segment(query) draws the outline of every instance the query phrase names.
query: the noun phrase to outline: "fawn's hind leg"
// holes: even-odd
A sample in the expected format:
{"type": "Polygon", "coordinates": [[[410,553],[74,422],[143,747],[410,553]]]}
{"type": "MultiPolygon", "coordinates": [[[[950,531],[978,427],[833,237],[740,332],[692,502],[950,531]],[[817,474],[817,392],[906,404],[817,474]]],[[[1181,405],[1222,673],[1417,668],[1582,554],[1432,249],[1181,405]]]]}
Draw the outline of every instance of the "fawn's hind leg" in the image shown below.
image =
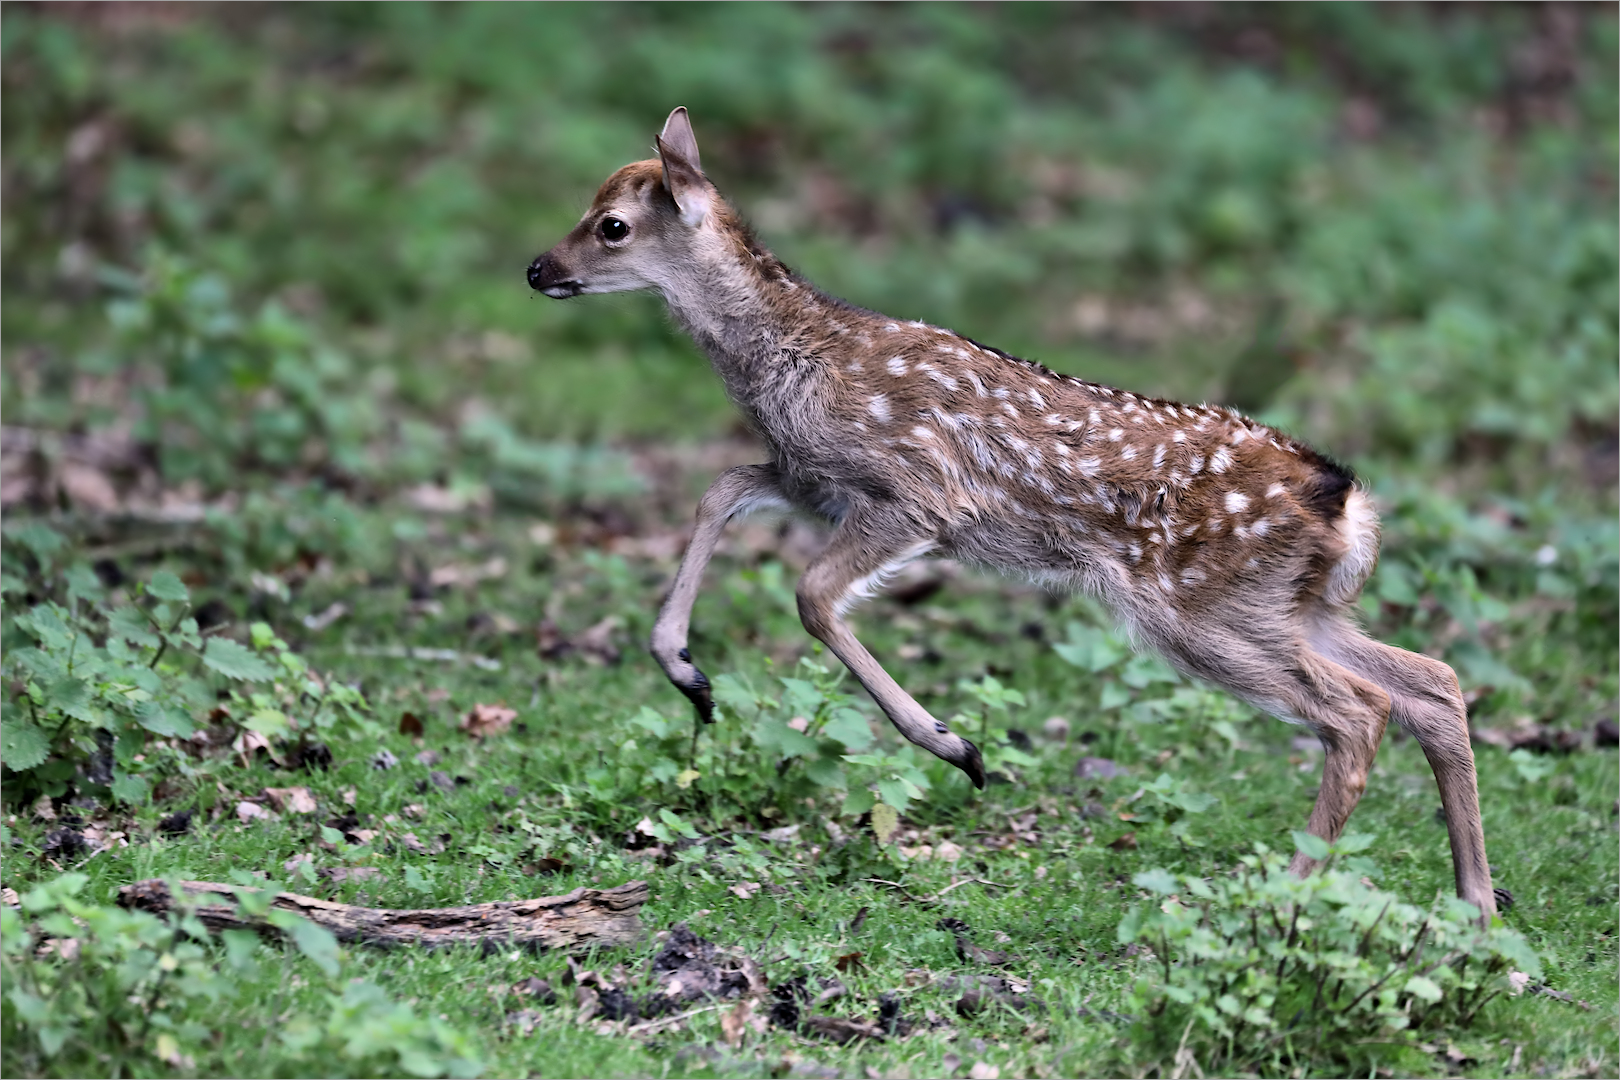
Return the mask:
{"type": "MultiPolygon", "coordinates": [[[[1370,771],[1390,715],[1390,696],[1376,684],[1318,654],[1304,651],[1291,671],[1292,692],[1282,699],[1320,737],[1325,749],[1322,783],[1306,831],[1331,842],[1337,840],[1365,790],[1370,771]]],[[[1290,863],[1290,870],[1301,876],[1310,873],[1318,863],[1299,851],[1290,863]]]]}
{"type": "Polygon", "coordinates": [[[1415,737],[1435,774],[1448,829],[1458,896],[1478,907],[1486,921],[1496,912],[1495,896],[1485,850],[1476,775],[1465,705],[1454,671],[1443,662],[1372,640],[1347,623],[1331,619],[1315,629],[1311,641],[1321,652],[1387,690],[1391,701],[1391,718],[1415,737]]]}
{"type": "MultiPolygon", "coordinates": [[[[1315,652],[1295,637],[1291,626],[1269,626],[1262,620],[1240,631],[1203,625],[1197,638],[1172,638],[1173,654],[1191,673],[1223,686],[1255,706],[1280,717],[1305,723],[1323,742],[1325,757],[1321,785],[1306,830],[1330,842],[1337,840],[1365,790],[1372,765],[1390,715],[1390,696],[1373,682],[1315,652]]],[[[1302,876],[1314,870],[1316,862],[1299,852],[1292,861],[1289,869],[1302,876]]]]}

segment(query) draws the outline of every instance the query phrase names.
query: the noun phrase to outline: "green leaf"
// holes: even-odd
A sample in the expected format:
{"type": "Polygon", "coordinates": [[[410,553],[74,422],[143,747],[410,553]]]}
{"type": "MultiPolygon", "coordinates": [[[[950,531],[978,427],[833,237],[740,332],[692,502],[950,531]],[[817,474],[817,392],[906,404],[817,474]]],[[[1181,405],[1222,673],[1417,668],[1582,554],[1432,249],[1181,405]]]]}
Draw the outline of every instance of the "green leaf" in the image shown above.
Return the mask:
{"type": "Polygon", "coordinates": [[[1356,833],[1343,835],[1333,846],[1335,850],[1342,854],[1354,854],[1366,850],[1374,845],[1377,840],[1376,834],[1356,833]]]}
{"type": "Polygon", "coordinates": [[[1162,895],[1169,895],[1180,891],[1180,886],[1175,876],[1161,868],[1154,868],[1134,875],[1132,880],[1137,886],[1162,895]]]}
{"type": "Polygon", "coordinates": [[[874,737],[867,719],[855,709],[843,708],[834,711],[831,717],[823,729],[822,733],[843,745],[847,751],[856,752],[866,749],[873,743],[874,737]]]}
{"type": "Polygon", "coordinates": [[[167,571],[156,571],[146,586],[146,593],[159,600],[174,602],[189,602],[189,591],[176,575],[167,571]]]}
{"type": "Polygon", "coordinates": [[[0,759],[8,768],[18,772],[29,770],[44,762],[49,755],[50,743],[45,733],[35,725],[25,720],[6,720],[0,727],[0,759]]]}
{"type": "Polygon", "coordinates": [[[192,734],[195,729],[189,716],[183,711],[163,704],[157,701],[145,701],[135,711],[135,717],[138,724],[144,729],[160,736],[179,737],[186,737],[192,734]]]}
{"type": "Polygon", "coordinates": [[[148,801],[150,793],[150,786],[147,780],[139,775],[126,773],[121,770],[115,770],[111,790],[115,798],[126,804],[143,807],[148,801]]]}
{"type": "Polygon", "coordinates": [[[1327,859],[1330,853],[1330,846],[1327,841],[1308,833],[1298,830],[1293,830],[1291,834],[1298,851],[1315,860],[1320,861],[1327,859]]]}
{"type": "Polygon", "coordinates": [[[870,789],[863,787],[848,791],[840,812],[842,816],[858,816],[872,810],[876,801],[875,795],[870,789]]]}
{"type": "Polygon", "coordinates": [[[1406,982],[1403,992],[1431,1003],[1437,1002],[1444,996],[1441,988],[1429,978],[1422,976],[1413,976],[1406,982]]]}
{"type": "Polygon", "coordinates": [[[319,967],[329,977],[336,977],[339,972],[340,951],[337,940],[328,930],[300,916],[281,910],[275,910],[270,913],[270,921],[288,934],[301,953],[319,967]]]}
{"type": "Polygon", "coordinates": [[[288,718],[283,712],[273,709],[260,709],[253,712],[244,723],[245,727],[268,738],[284,737],[291,731],[288,718]]]}
{"type": "Polygon", "coordinates": [[[1143,909],[1139,906],[1133,906],[1121,920],[1117,927],[1116,934],[1117,941],[1121,944],[1127,945],[1133,943],[1139,935],[1143,918],[1143,909]]]}
{"type": "Polygon", "coordinates": [[[276,673],[272,667],[246,647],[232,640],[217,637],[208,639],[203,655],[203,661],[209,668],[230,679],[254,682],[264,682],[273,680],[276,673]]]}
{"type": "Polygon", "coordinates": [[[897,777],[890,777],[877,780],[876,785],[881,802],[891,808],[897,813],[903,813],[909,805],[911,796],[905,781],[897,777]]]}

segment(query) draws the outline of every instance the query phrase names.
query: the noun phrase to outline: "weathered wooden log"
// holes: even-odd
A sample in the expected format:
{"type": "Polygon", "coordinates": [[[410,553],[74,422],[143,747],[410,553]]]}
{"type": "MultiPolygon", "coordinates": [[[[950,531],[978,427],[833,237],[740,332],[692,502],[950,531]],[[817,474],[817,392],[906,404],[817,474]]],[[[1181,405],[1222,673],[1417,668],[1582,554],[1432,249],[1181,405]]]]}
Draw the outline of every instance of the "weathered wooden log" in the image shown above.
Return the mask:
{"type": "MultiPolygon", "coordinates": [[[[472,943],[490,952],[516,947],[576,950],[593,946],[618,946],[640,939],[643,931],[637,912],[650,896],[647,882],[637,880],[607,889],[580,888],[564,895],[436,909],[382,909],[339,903],[287,892],[278,893],[270,902],[271,908],[296,913],[331,931],[341,941],[388,947],[407,944],[429,947],[472,943]]],[[[184,881],[182,902],[209,930],[249,929],[265,933],[277,932],[267,920],[244,915],[237,901],[238,893],[255,891],[221,883],[184,881]]],[[[120,888],[119,903],[126,906],[162,914],[177,906],[166,881],[150,878],[120,888]]]]}

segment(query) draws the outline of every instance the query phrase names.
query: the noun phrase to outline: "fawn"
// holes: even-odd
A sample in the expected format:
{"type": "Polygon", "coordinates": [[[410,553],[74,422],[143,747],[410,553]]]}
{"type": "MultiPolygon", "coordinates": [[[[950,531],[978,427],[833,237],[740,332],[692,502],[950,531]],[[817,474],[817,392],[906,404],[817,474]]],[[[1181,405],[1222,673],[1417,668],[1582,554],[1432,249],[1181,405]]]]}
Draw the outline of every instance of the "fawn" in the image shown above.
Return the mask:
{"type": "MultiPolygon", "coordinates": [[[[794,508],[834,523],[832,539],[796,587],[802,624],[849,668],[904,737],[963,770],[979,788],[986,781],[979,750],[918,704],[850,632],[842,613],[909,561],[934,553],[1009,571],[1102,599],[1132,635],[1183,672],[1219,685],[1257,708],[1315,731],[1325,747],[1324,772],[1307,830],[1333,842],[1361,797],[1386,724],[1392,718],[1417,738],[1436,776],[1449,832],[1458,894],[1488,918],[1495,913],[1464,700],[1447,664],[1371,640],[1354,621],[1353,606],[1378,557],[1379,525],[1374,507],[1349,470],[1297,441],[1228,409],[1168,402],[1067,377],[945,329],[867,311],[816,290],[763,247],[704,175],[687,112],[677,107],[656,140],[657,158],[626,165],[608,178],[575,229],[527,268],[529,285],[552,298],[653,288],[710,359],[729,395],[769,447],[770,461],[723,472],[699,502],[694,533],[652,632],[651,653],[705,722],[713,720],[709,684],[686,649],[690,616],[705,568],[729,518],[766,506],[794,508]]],[[[1301,852],[1290,867],[1303,876],[1316,865],[1301,852]]]]}

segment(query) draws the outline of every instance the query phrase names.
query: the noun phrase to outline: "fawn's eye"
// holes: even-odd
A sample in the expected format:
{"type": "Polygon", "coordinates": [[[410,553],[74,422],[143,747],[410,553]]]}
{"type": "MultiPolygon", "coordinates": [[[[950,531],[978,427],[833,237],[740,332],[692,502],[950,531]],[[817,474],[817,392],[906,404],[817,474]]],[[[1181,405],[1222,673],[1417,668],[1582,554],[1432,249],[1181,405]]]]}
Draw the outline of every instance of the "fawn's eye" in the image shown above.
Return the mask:
{"type": "Polygon", "coordinates": [[[624,239],[629,230],[629,226],[619,218],[609,216],[603,219],[599,227],[601,234],[605,240],[612,242],[624,239]]]}

